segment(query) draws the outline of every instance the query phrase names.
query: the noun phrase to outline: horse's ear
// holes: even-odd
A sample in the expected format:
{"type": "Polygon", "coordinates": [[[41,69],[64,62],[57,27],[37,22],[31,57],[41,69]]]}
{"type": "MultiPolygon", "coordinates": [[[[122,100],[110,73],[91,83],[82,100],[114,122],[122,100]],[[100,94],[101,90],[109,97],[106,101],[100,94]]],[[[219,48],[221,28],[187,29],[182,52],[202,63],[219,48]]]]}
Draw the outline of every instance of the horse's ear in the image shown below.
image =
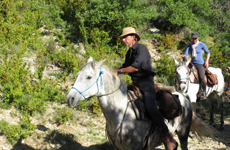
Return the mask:
{"type": "Polygon", "coordinates": [[[93,62],[93,58],[91,56],[89,59],[88,57],[87,63],[91,62],[92,60],[93,62]]]}
{"type": "Polygon", "coordinates": [[[188,59],[186,63],[186,66],[188,66],[188,64],[189,64],[191,59],[188,59]]]}
{"type": "Polygon", "coordinates": [[[179,62],[176,60],[174,56],[173,57],[174,61],[177,67],[178,65],[179,67],[179,62]]]}
{"type": "Polygon", "coordinates": [[[100,68],[106,60],[106,58],[100,61],[101,62],[96,63],[96,66],[94,67],[99,68],[100,68]]]}

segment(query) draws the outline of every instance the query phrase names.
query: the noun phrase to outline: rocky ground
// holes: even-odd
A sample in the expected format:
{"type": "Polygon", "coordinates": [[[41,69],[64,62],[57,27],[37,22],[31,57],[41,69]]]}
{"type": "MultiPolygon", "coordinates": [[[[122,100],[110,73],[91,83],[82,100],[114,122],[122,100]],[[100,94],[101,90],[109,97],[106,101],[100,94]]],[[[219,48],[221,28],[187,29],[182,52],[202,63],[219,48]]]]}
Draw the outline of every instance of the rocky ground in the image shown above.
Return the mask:
{"type": "MultiPolygon", "coordinates": [[[[57,104],[53,104],[48,106],[46,114],[42,115],[37,115],[36,117],[32,117],[32,122],[37,125],[37,129],[36,129],[34,134],[22,140],[17,142],[17,144],[12,145],[9,143],[4,135],[0,135],[0,150],[64,150],[111,150],[112,146],[108,142],[105,136],[105,120],[102,114],[96,115],[86,111],[80,111],[71,109],[73,114],[73,119],[69,122],[67,122],[62,125],[58,126],[56,122],[53,121],[58,110],[67,107],[65,104],[61,105],[57,104]]],[[[188,143],[189,150],[230,150],[230,118],[225,118],[225,131],[219,131],[218,129],[219,135],[215,138],[206,138],[202,141],[196,138],[192,133],[189,138],[188,143]]],[[[9,110],[0,109],[0,118],[5,120],[12,124],[17,124],[19,118],[11,113],[17,114],[18,110],[12,108],[9,110]]],[[[163,144],[154,150],[160,150],[164,149],[163,144]]],[[[217,121],[218,119],[218,115],[216,115],[217,121]]],[[[178,140],[176,136],[174,137],[178,140]]],[[[180,150],[180,146],[178,149],[180,150]]],[[[230,106],[229,104],[226,105],[230,106]]]]}

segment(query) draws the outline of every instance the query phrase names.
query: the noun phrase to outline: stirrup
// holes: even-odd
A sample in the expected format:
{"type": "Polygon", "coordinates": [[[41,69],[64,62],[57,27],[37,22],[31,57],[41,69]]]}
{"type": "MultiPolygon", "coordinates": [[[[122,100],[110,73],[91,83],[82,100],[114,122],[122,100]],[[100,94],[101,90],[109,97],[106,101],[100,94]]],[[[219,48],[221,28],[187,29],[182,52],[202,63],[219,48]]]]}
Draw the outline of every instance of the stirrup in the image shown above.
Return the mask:
{"type": "Polygon", "coordinates": [[[206,93],[207,92],[202,92],[201,96],[200,97],[200,98],[205,99],[207,98],[206,93]]]}

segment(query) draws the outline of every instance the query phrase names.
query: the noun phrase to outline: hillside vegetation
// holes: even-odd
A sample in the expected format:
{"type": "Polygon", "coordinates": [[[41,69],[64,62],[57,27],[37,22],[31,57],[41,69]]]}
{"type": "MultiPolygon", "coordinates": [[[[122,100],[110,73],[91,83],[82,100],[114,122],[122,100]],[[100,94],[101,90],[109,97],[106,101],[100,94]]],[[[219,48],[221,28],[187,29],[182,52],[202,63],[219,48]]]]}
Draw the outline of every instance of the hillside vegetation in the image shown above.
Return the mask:
{"type": "MultiPolygon", "coordinates": [[[[135,27],[143,39],[147,39],[155,42],[155,46],[161,56],[159,60],[155,62],[155,69],[158,74],[157,78],[157,82],[163,82],[168,85],[173,85],[172,78],[175,77],[175,67],[172,57],[169,57],[169,53],[184,52],[186,45],[190,42],[190,33],[196,31],[200,33],[200,40],[206,44],[211,52],[210,66],[222,68],[225,78],[227,74],[226,69],[229,65],[230,53],[229,41],[230,37],[230,0],[208,0],[204,1],[198,0],[115,0],[2,0],[0,3],[0,66],[0,107],[3,109],[9,109],[13,107],[19,110],[20,121],[15,126],[3,119],[0,122],[0,133],[5,135],[10,143],[15,144],[19,141],[33,134],[37,126],[31,122],[31,116],[46,113],[46,106],[55,102],[61,104],[65,103],[65,98],[70,86],[67,81],[74,81],[75,75],[90,55],[95,60],[99,60],[107,58],[106,64],[111,68],[118,68],[122,64],[127,48],[122,45],[121,41],[118,37],[121,33],[123,28],[129,26],[135,27]],[[58,72],[47,74],[55,78],[47,78],[43,72],[49,63],[62,69],[58,72]],[[34,70],[31,72],[31,64],[24,60],[31,58],[35,61],[34,70]],[[157,33],[152,33],[149,29],[154,27],[158,28],[161,31],[157,33]]],[[[82,110],[88,110],[96,114],[101,112],[95,97],[82,101],[77,109],[82,110]]],[[[67,121],[71,121],[72,111],[66,108],[59,110],[58,116],[52,119],[58,124],[62,124],[67,121]]],[[[126,74],[121,77],[126,83],[130,83],[130,79],[126,74]]]]}

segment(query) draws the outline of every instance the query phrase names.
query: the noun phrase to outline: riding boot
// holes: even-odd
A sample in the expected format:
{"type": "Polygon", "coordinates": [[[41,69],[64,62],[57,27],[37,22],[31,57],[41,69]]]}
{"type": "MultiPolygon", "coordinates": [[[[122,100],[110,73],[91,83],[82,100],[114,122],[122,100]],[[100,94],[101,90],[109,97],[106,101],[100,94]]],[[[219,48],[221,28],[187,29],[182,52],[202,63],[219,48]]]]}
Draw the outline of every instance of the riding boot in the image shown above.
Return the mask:
{"type": "Polygon", "coordinates": [[[166,149],[167,150],[177,150],[178,144],[175,139],[174,139],[170,133],[165,133],[167,134],[163,134],[163,136],[161,138],[164,145],[166,149]]]}
{"type": "Polygon", "coordinates": [[[203,94],[202,96],[205,100],[206,98],[206,83],[205,82],[201,82],[201,86],[203,90],[203,94]]]}

